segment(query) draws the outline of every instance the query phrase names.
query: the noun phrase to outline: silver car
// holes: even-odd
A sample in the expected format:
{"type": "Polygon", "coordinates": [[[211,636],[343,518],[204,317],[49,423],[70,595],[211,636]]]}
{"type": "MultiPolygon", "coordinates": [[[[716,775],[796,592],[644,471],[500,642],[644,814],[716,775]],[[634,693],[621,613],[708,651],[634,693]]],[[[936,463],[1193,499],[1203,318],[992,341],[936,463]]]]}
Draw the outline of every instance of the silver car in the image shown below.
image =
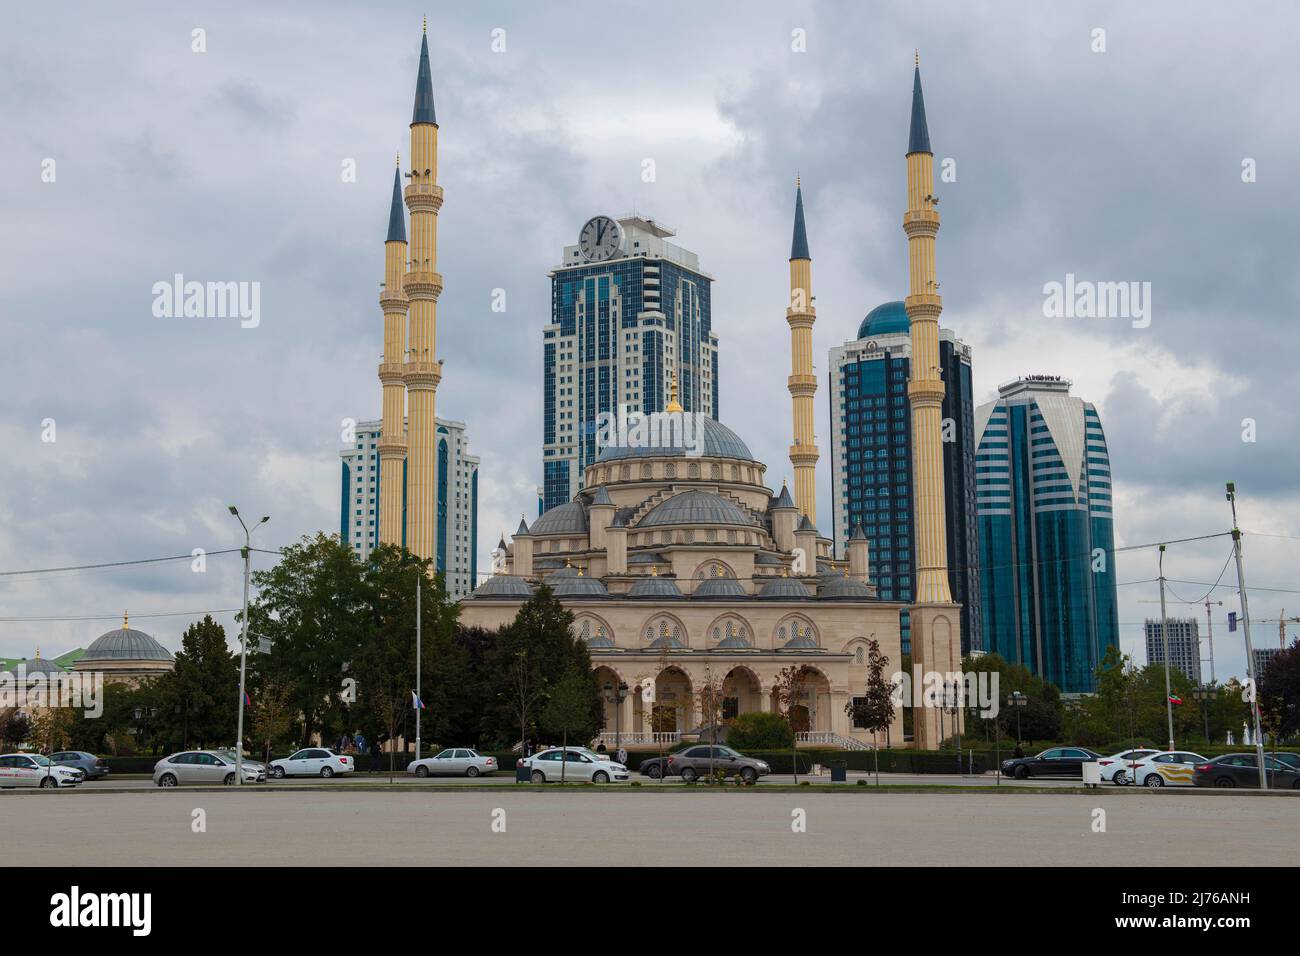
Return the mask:
{"type": "MultiPolygon", "coordinates": [[[[227,756],[218,751],[184,751],[160,760],[155,766],[152,777],[158,787],[173,787],[184,784],[215,785],[234,785],[236,765],[233,753],[227,756]]],[[[265,780],[265,770],[259,765],[246,762],[243,766],[243,783],[257,783],[265,780]]]]}
{"type": "Polygon", "coordinates": [[[477,751],[469,748],[449,748],[434,756],[413,761],[407,766],[407,771],[418,777],[441,775],[467,776],[472,778],[493,773],[499,769],[496,759],[491,756],[480,755],[477,751]]]}

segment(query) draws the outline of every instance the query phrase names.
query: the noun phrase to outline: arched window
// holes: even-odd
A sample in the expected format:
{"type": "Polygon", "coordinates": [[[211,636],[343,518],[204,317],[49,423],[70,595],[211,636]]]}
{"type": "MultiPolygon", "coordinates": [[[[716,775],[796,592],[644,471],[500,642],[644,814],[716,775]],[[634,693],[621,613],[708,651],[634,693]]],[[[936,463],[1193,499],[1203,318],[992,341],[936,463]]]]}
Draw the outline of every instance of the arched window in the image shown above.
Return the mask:
{"type": "Polygon", "coordinates": [[[724,649],[745,648],[753,648],[752,631],[747,623],[743,619],[730,615],[719,619],[710,626],[710,643],[716,647],[724,649]]]}
{"type": "Polygon", "coordinates": [[[614,646],[612,631],[604,621],[592,615],[584,615],[575,618],[572,628],[574,636],[592,648],[606,648],[614,646]]]}
{"type": "Polygon", "coordinates": [[[778,624],[775,635],[775,644],[778,649],[814,648],[820,646],[816,630],[809,620],[799,615],[794,615],[783,620],[778,624]]]}
{"type": "Polygon", "coordinates": [[[735,574],[730,567],[723,562],[715,560],[703,562],[696,570],[695,577],[698,581],[710,578],[736,578],[735,574]]]}
{"type": "Polygon", "coordinates": [[[686,636],[681,625],[676,619],[666,615],[660,615],[647,622],[643,631],[644,642],[648,647],[657,649],[686,647],[686,636]]]}

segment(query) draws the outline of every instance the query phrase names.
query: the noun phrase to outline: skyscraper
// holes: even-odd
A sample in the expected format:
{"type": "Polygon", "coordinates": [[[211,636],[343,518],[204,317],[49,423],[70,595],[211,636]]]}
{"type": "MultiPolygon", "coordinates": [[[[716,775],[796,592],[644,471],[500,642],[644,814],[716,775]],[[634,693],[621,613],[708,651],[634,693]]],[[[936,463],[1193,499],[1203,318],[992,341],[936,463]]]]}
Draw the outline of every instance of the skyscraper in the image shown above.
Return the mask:
{"type": "MultiPolygon", "coordinates": [[[[1198,621],[1194,618],[1168,618],[1168,647],[1171,667],[1180,671],[1198,686],[1202,683],[1201,675],[1198,621]]],[[[1144,624],[1146,659],[1149,664],[1163,664],[1165,660],[1165,642],[1162,632],[1162,621],[1147,619],[1144,624]]]]}
{"type": "MultiPolygon", "coordinates": [[[[854,529],[860,526],[870,542],[871,576],[881,599],[911,602],[915,595],[913,470],[911,428],[906,387],[910,372],[911,324],[902,300],[878,305],[861,321],[854,339],[830,350],[829,377],[834,540],[840,557],[854,529]]],[[[949,329],[939,329],[939,365],[946,387],[941,409],[947,560],[950,585],[954,599],[961,604],[962,653],[982,649],[974,472],[975,447],[970,348],[949,329]]],[[[904,610],[902,624],[904,650],[910,650],[910,615],[904,610]]]]}
{"type": "MultiPolygon", "coordinates": [[[[434,506],[436,517],[434,568],[445,573],[448,593],[455,597],[466,595],[476,587],[477,571],[478,457],[469,455],[464,423],[439,418],[435,421],[437,478],[434,506]]],[[[340,533],[344,542],[363,562],[383,539],[379,523],[386,516],[395,515],[400,529],[407,500],[402,471],[394,493],[381,478],[383,430],[381,421],[362,421],[355,426],[355,441],[339,451],[342,462],[340,533]],[[395,495],[395,507],[387,507],[388,496],[395,495]]],[[[406,545],[403,534],[394,544],[406,545]]]]}
{"type": "Polygon", "coordinates": [[[652,220],[635,216],[617,220],[598,215],[584,225],[576,243],[565,247],[562,263],[551,271],[552,289],[551,322],[543,329],[543,505],[546,510],[567,502],[583,487],[583,470],[597,458],[597,424],[600,413],[618,414],[620,405],[646,413],[662,411],[668,401],[671,381],[676,374],[679,400],[684,410],[718,418],[718,339],[711,329],[711,277],[701,270],[697,255],[667,240],[675,233],[652,220]]]}
{"type": "Polygon", "coordinates": [[[1057,376],[1031,375],[1000,387],[998,399],[976,409],[976,488],[984,648],[1025,666],[1069,693],[1095,691],[1095,670],[1107,646],[1118,643],[1118,630],[1110,463],[1102,425],[1094,405],[1069,395],[1070,383],[1057,376]]]}

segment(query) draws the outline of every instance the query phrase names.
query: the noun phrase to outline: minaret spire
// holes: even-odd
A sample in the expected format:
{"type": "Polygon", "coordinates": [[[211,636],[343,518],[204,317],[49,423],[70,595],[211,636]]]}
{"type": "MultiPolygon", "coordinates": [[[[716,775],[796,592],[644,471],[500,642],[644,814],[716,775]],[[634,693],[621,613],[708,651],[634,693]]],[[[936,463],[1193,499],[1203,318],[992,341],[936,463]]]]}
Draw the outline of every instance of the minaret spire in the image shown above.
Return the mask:
{"type": "Polygon", "coordinates": [[[411,125],[410,180],[404,196],[410,215],[410,235],[409,260],[402,287],[409,302],[409,345],[403,375],[408,401],[408,446],[406,482],[406,547],[420,558],[436,558],[435,549],[437,516],[436,499],[436,390],[442,375],[436,349],[436,305],[444,283],[437,269],[437,222],[444,195],[438,183],[438,126],[436,122],[427,33],[422,35],[414,108],[411,125]]]}
{"type": "Polygon", "coordinates": [[[380,460],[378,507],[378,539],[380,544],[400,545],[405,541],[402,510],[407,449],[405,430],[406,402],[404,358],[406,350],[408,299],[403,289],[407,256],[407,239],[402,195],[400,157],[398,153],[391,198],[389,223],[385,246],[384,282],[379,299],[384,318],[383,355],[377,373],[381,384],[381,430],[376,450],[380,460]]]}
{"type": "MultiPolygon", "coordinates": [[[[902,224],[908,241],[909,293],[904,302],[910,321],[911,358],[907,391],[912,414],[913,500],[915,544],[915,603],[909,610],[913,664],[926,672],[951,672],[961,666],[961,625],[958,606],[952,601],[947,564],[946,517],[942,420],[945,385],[940,369],[939,321],[942,305],[936,271],[935,245],[940,220],[934,195],[933,163],[917,64],[915,68],[907,165],[907,207],[902,224]]],[[[915,744],[924,750],[938,747],[943,733],[940,715],[932,708],[918,708],[914,725],[915,744]]],[[[960,731],[961,718],[958,714],[954,731],[960,731]]]]}
{"type": "Polygon", "coordinates": [[[789,451],[795,479],[795,503],[801,514],[816,524],[816,463],[820,454],[815,444],[813,401],[818,386],[813,369],[812,330],[815,320],[811,280],[811,258],[808,245],[800,179],[797,176],[793,233],[790,263],[790,297],[787,312],[787,322],[791,331],[791,374],[788,380],[788,389],[792,397],[793,441],[789,451]]]}

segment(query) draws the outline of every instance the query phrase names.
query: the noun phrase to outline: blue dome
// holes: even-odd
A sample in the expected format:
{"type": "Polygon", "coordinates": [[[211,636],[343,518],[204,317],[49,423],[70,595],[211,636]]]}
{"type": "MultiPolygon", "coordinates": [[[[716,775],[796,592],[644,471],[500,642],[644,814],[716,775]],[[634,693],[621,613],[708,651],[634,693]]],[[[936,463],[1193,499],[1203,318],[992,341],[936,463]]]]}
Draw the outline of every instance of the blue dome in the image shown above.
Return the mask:
{"type": "Polygon", "coordinates": [[[731,500],[711,492],[692,490],[673,495],[654,507],[638,523],[638,528],[672,525],[730,525],[746,527],[755,527],[755,520],[731,500]]]}
{"type": "Polygon", "coordinates": [[[903,301],[893,301],[881,304],[870,311],[860,324],[857,335],[857,339],[867,339],[886,334],[910,332],[910,321],[903,301]]]}
{"type": "MultiPolygon", "coordinates": [[[[726,458],[753,461],[753,456],[744,441],[731,430],[708,416],[702,416],[700,420],[702,428],[700,439],[701,454],[706,457],[726,458]]],[[[612,445],[603,449],[597,458],[599,462],[638,457],[687,457],[687,449],[683,446],[624,446],[612,445]]]]}

